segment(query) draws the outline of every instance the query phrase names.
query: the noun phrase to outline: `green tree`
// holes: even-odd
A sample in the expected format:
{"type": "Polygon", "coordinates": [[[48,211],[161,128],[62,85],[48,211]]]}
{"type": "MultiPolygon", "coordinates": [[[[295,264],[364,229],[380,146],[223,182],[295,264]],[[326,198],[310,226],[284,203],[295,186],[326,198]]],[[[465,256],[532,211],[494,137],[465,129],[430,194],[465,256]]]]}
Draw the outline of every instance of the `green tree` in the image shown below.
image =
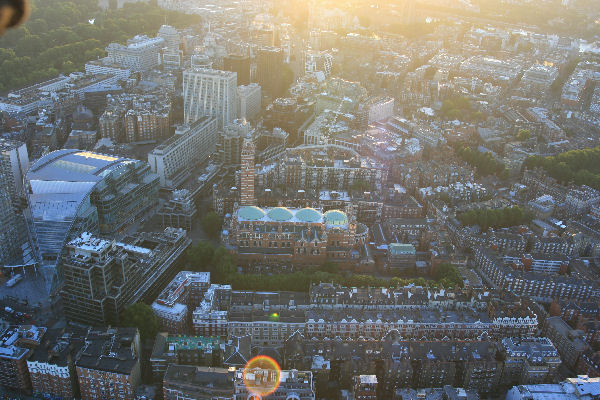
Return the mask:
{"type": "Polygon", "coordinates": [[[202,227],[204,231],[209,237],[214,238],[218,238],[221,231],[222,225],[222,220],[220,216],[213,211],[207,213],[202,220],[202,227]]]}
{"type": "Polygon", "coordinates": [[[158,320],[152,309],[149,305],[142,303],[137,303],[127,307],[120,316],[120,326],[125,327],[134,327],[138,328],[142,340],[153,339],[158,332],[160,325],[158,320]]]}
{"type": "Polygon", "coordinates": [[[338,263],[333,262],[328,260],[324,262],[320,269],[323,272],[330,273],[334,273],[334,274],[339,272],[339,268],[337,264],[338,263]]]}
{"type": "Polygon", "coordinates": [[[522,142],[525,141],[529,140],[531,136],[530,131],[531,130],[525,129],[520,129],[517,134],[516,137],[517,140],[522,142]]]}
{"type": "Polygon", "coordinates": [[[205,271],[212,262],[214,255],[215,251],[211,243],[203,241],[195,245],[190,247],[186,252],[188,262],[192,267],[196,271],[205,271]]]}

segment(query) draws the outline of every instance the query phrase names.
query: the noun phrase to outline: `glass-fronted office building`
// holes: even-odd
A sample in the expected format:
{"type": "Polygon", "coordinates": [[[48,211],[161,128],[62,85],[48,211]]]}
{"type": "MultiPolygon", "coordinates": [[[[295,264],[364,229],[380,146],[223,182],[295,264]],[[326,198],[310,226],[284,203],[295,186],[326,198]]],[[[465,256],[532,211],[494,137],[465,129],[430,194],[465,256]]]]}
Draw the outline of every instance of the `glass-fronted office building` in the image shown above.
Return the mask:
{"type": "Polygon", "coordinates": [[[138,215],[158,202],[159,177],[150,171],[150,167],[146,162],[84,151],[68,149],[52,152],[38,159],[29,170],[25,178],[26,194],[29,205],[28,222],[39,261],[42,265],[55,265],[66,243],[84,231],[94,234],[115,235],[138,215]]]}

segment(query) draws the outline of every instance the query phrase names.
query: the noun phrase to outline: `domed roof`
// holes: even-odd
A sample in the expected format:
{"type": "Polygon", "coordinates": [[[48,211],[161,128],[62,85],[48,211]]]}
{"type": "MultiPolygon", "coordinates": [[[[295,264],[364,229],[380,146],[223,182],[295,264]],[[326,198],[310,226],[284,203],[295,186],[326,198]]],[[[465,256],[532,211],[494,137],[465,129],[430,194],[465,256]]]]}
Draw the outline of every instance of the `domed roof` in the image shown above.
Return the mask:
{"type": "Polygon", "coordinates": [[[240,219],[253,221],[262,219],[266,214],[263,210],[255,206],[245,206],[240,208],[238,212],[238,216],[240,219]]]}
{"type": "Polygon", "coordinates": [[[347,216],[344,212],[337,210],[333,210],[329,211],[324,214],[325,222],[328,225],[336,226],[340,226],[348,224],[349,221],[347,216]]]}
{"type": "Polygon", "coordinates": [[[267,216],[272,220],[281,222],[290,220],[294,217],[293,216],[292,212],[286,208],[282,207],[278,207],[271,209],[267,214],[267,216]]]}
{"type": "Polygon", "coordinates": [[[299,210],[296,214],[296,218],[301,221],[304,222],[317,222],[321,220],[322,216],[322,214],[316,210],[312,208],[306,208],[299,210]]]}

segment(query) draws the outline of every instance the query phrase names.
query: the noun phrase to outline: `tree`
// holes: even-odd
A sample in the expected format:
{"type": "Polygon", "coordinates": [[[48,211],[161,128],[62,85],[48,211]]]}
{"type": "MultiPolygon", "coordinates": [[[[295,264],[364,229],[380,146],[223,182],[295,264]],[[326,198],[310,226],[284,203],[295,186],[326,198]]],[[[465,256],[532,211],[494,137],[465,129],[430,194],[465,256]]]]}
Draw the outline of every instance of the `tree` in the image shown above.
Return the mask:
{"type": "Polygon", "coordinates": [[[213,211],[211,211],[205,215],[205,216],[202,220],[202,227],[205,233],[210,237],[214,239],[218,237],[221,231],[222,225],[222,220],[220,216],[213,211]]]}
{"type": "Polygon", "coordinates": [[[215,251],[211,243],[203,241],[189,248],[186,253],[188,262],[192,267],[195,271],[205,271],[208,265],[212,263],[213,256],[215,251]]]}
{"type": "Polygon", "coordinates": [[[324,262],[320,269],[322,272],[331,273],[337,273],[339,272],[339,268],[337,264],[338,263],[333,262],[329,260],[324,262]]]}
{"type": "Polygon", "coordinates": [[[520,129],[517,134],[516,137],[517,140],[522,142],[525,141],[529,140],[531,136],[530,131],[531,130],[525,129],[520,129]]]}
{"type": "Polygon", "coordinates": [[[120,326],[125,327],[134,327],[138,328],[142,340],[153,339],[158,332],[160,325],[158,320],[152,309],[149,305],[142,303],[137,303],[127,307],[120,316],[120,326]]]}

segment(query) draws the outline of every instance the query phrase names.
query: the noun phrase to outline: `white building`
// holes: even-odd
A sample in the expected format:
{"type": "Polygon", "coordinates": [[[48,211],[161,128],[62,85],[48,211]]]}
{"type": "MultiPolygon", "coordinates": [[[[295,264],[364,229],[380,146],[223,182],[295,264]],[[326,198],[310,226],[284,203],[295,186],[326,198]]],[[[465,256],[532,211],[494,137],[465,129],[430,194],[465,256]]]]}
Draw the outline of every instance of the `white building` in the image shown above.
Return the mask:
{"type": "Polygon", "coordinates": [[[600,378],[591,378],[586,375],[581,375],[576,378],[569,378],[565,381],[558,384],[550,384],[522,385],[513,387],[506,395],[506,400],[548,400],[552,399],[573,400],[583,400],[594,399],[600,397],[600,378]]]}
{"type": "Polygon", "coordinates": [[[218,129],[221,129],[236,118],[237,110],[236,92],[237,90],[237,74],[233,72],[210,69],[198,68],[191,68],[183,72],[184,107],[184,123],[192,123],[204,116],[212,116],[217,118],[218,129]]]}
{"type": "Polygon", "coordinates": [[[318,72],[323,72],[326,78],[331,75],[333,63],[333,56],[326,52],[308,51],[305,56],[305,74],[310,75],[314,74],[318,72]]]}
{"type": "Polygon", "coordinates": [[[197,164],[204,161],[212,154],[216,151],[216,146],[218,139],[217,120],[212,117],[204,117],[190,125],[184,126],[176,130],[175,135],[157,147],[148,154],[148,161],[153,172],[159,175],[160,183],[162,187],[174,188],[181,184],[189,175],[191,169],[197,164]]]}
{"type": "Polygon", "coordinates": [[[261,104],[262,98],[261,87],[256,83],[250,83],[252,84],[239,86],[237,87],[238,113],[237,112],[238,119],[245,119],[247,120],[252,119],[258,115],[261,111],[262,103],[261,104]]]}
{"type": "Polygon", "coordinates": [[[172,51],[179,51],[181,40],[181,36],[177,30],[173,27],[168,25],[162,25],[158,32],[157,37],[164,39],[164,44],[165,48],[167,48],[172,51]]]}
{"type": "Polygon", "coordinates": [[[159,65],[160,61],[160,51],[166,42],[162,37],[152,38],[145,36],[136,36],[128,41],[126,46],[112,42],[106,49],[110,62],[130,69],[135,72],[149,70],[159,65]]]}
{"type": "Polygon", "coordinates": [[[120,80],[126,81],[130,77],[131,71],[130,69],[117,64],[113,64],[111,57],[106,57],[99,60],[95,60],[88,62],[85,66],[85,70],[86,74],[92,74],[96,75],[101,74],[107,74],[116,76],[120,80]]]}

